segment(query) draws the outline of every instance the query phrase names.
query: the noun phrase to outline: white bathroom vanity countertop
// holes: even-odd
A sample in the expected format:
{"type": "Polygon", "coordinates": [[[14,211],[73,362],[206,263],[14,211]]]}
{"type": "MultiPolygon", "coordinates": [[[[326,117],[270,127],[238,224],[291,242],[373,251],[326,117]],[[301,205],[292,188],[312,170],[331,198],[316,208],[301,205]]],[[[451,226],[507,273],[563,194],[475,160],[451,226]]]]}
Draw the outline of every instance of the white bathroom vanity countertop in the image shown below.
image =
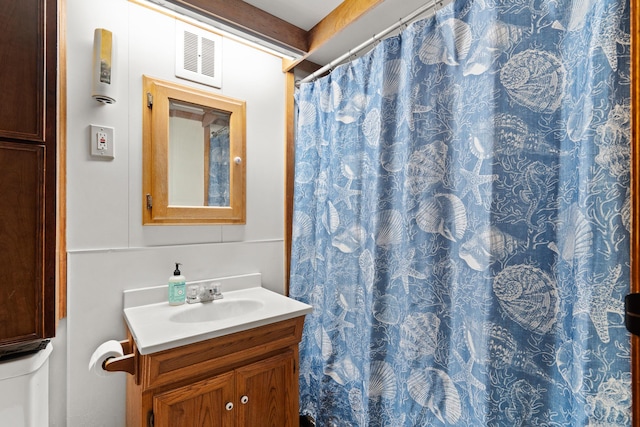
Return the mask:
{"type": "Polygon", "coordinates": [[[124,318],[141,355],[145,355],[282,321],[305,315],[312,311],[312,306],[261,287],[260,273],[194,282],[188,282],[187,286],[194,283],[217,282],[222,284],[223,299],[205,303],[184,304],[172,307],[167,301],[168,292],[166,285],[156,287],[124,291],[124,318]]]}

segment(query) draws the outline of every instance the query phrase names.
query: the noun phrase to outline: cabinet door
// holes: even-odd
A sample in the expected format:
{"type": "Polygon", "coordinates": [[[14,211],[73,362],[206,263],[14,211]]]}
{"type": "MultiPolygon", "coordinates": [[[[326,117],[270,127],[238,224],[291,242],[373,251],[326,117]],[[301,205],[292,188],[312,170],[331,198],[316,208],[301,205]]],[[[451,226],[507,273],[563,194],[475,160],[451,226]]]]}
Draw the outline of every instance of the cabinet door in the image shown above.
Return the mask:
{"type": "Polygon", "coordinates": [[[153,400],[154,422],[154,427],[234,427],[235,408],[228,408],[226,404],[234,402],[234,392],[233,373],[229,372],[212,378],[201,381],[154,396],[153,400]]]}
{"type": "Polygon", "coordinates": [[[46,38],[45,29],[45,13],[51,2],[36,0],[25,0],[23,1],[3,1],[0,16],[0,25],[3,29],[0,47],[0,81],[2,81],[3,101],[0,107],[0,135],[14,139],[19,138],[31,141],[44,142],[44,113],[45,81],[44,77],[46,63],[44,54],[46,38]]]}
{"type": "Polygon", "coordinates": [[[0,106],[0,138],[24,140],[28,142],[55,144],[56,127],[57,41],[57,0],[0,0],[0,26],[2,33],[0,40],[0,82],[2,82],[2,102],[0,106]]]}
{"type": "Polygon", "coordinates": [[[12,143],[0,141],[0,196],[3,200],[0,209],[0,257],[4,266],[4,277],[0,284],[0,345],[34,340],[45,336],[43,312],[41,308],[45,302],[39,285],[43,283],[44,262],[44,225],[42,219],[44,215],[44,171],[45,147],[38,145],[12,143]]]}
{"type": "Polygon", "coordinates": [[[279,355],[241,368],[236,370],[236,397],[238,401],[238,427],[294,427],[298,411],[298,384],[295,361],[295,356],[292,350],[279,355]]]}

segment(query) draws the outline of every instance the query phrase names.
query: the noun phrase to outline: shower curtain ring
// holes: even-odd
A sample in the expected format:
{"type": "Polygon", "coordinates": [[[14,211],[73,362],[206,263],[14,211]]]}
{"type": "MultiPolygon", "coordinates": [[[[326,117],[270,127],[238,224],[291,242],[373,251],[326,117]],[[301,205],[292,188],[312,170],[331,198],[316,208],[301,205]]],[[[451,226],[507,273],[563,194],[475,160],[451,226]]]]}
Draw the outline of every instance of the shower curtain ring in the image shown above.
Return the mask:
{"type": "Polygon", "coordinates": [[[399,20],[400,24],[399,27],[401,28],[401,32],[402,31],[406,30],[408,26],[406,21],[402,21],[404,20],[401,18],[399,20]]]}

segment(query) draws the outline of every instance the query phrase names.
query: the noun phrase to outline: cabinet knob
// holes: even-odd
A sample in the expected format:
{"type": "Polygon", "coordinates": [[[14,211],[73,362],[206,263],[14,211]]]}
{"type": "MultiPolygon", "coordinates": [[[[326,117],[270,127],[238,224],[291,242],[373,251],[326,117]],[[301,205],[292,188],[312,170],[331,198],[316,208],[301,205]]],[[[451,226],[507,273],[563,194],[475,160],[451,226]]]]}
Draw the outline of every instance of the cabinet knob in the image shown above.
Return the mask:
{"type": "Polygon", "coordinates": [[[247,404],[249,400],[248,396],[245,395],[241,397],[241,403],[243,404],[247,404]]]}
{"type": "Polygon", "coordinates": [[[225,406],[225,409],[228,411],[232,410],[234,405],[233,404],[232,402],[227,402],[225,406]]]}

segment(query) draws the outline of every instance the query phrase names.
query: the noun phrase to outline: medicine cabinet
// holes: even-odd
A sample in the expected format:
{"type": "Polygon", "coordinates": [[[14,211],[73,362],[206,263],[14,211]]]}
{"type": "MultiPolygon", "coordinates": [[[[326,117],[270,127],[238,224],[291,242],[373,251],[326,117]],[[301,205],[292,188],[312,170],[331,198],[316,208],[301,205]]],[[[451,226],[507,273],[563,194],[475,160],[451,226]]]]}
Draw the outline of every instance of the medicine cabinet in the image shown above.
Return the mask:
{"type": "Polygon", "coordinates": [[[176,83],[143,76],[143,225],[245,224],[246,219],[245,198],[246,164],[245,160],[246,108],[245,102],[176,83]]]}

